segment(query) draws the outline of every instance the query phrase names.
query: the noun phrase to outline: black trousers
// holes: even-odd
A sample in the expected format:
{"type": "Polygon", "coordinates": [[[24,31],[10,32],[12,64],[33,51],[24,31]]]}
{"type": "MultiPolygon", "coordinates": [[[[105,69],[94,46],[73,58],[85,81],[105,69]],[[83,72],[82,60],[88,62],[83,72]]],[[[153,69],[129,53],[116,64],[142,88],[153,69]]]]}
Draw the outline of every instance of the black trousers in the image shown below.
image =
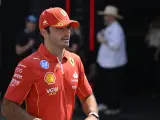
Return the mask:
{"type": "Polygon", "coordinates": [[[100,67],[97,63],[98,77],[96,83],[95,94],[98,103],[103,103],[107,105],[109,109],[119,109],[120,107],[122,93],[123,87],[124,76],[125,66],[115,68],[111,69],[104,68],[100,67]]]}
{"type": "Polygon", "coordinates": [[[156,62],[154,59],[154,56],[157,50],[158,49],[154,47],[150,47],[149,49],[148,47],[146,54],[147,52],[147,56],[145,62],[146,60],[146,74],[145,87],[145,91],[146,91],[152,94],[159,94],[160,96],[160,56],[159,54],[159,58],[156,62]]]}

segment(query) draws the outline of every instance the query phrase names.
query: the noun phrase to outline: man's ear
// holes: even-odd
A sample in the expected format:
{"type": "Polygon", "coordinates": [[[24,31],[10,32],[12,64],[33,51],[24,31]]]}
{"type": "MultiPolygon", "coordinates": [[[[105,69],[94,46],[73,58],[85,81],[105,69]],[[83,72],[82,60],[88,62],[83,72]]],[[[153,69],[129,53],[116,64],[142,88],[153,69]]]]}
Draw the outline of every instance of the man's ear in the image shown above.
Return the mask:
{"type": "Polygon", "coordinates": [[[41,29],[40,32],[42,36],[46,36],[47,35],[47,31],[45,29],[41,29]]]}

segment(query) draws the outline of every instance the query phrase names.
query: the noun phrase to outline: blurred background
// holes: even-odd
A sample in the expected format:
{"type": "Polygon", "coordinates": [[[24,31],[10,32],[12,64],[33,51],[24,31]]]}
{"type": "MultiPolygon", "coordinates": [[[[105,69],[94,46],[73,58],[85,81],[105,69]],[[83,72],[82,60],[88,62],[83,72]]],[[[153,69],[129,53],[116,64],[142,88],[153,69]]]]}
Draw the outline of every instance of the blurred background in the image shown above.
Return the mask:
{"type": "MultiPolygon", "coordinates": [[[[160,62],[159,58],[160,38],[160,8],[157,0],[150,1],[130,0],[122,0],[118,1],[114,0],[6,0],[1,2],[0,25],[1,29],[0,36],[0,58],[1,80],[0,87],[1,97],[2,99],[12,77],[15,68],[19,60],[35,51],[38,47],[41,41],[39,34],[37,23],[41,12],[45,9],[51,7],[56,7],[58,6],[64,8],[70,16],[71,19],[79,20],[81,27],[78,29],[72,30],[71,41],[69,50],[78,54],[79,54],[83,61],[88,79],[95,93],[96,97],[101,96],[101,99],[105,98],[107,90],[103,90],[103,93],[98,90],[100,86],[97,87],[97,81],[100,81],[99,76],[96,71],[97,69],[97,58],[100,45],[97,41],[97,33],[105,27],[103,17],[97,14],[99,10],[103,11],[107,5],[115,5],[119,10],[119,14],[125,18],[121,20],[118,20],[124,31],[127,57],[128,62],[125,66],[125,70],[124,79],[120,82],[113,84],[123,84],[122,90],[121,111],[119,114],[110,115],[100,112],[100,120],[160,120],[160,96],[159,92],[160,88],[160,62]],[[33,48],[26,52],[22,52],[20,45],[24,45],[26,44],[31,45],[33,48]],[[151,44],[152,39],[157,41],[155,45],[151,44]],[[26,38],[32,39],[29,43],[24,39],[26,38]],[[31,29],[31,34],[27,29],[31,29]]],[[[73,120],[84,120],[85,116],[77,99],[73,120]]],[[[1,116],[0,120],[5,120],[1,116]]]]}

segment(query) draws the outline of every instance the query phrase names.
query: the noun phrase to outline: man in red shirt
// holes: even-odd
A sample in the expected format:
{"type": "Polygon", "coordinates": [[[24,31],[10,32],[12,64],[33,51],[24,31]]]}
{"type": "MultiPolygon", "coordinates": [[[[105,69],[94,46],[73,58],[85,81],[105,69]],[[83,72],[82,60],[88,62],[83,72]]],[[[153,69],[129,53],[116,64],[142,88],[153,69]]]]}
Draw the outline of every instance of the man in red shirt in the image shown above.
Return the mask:
{"type": "Polygon", "coordinates": [[[2,106],[2,114],[9,120],[71,120],[74,106],[75,95],[78,95],[83,107],[84,111],[87,116],[86,120],[96,120],[100,117],[98,115],[97,104],[94,95],[92,94],[92,90],[89,84],[85,75],[83,66],[79,56],[64,49],[69,46],[70,32],[70,27],[78,27],[79,23],[76,21],[70,20],[66,12],[60,8],[57,7],[44,10],[40,16],[39,25],[40,32],[44,39],[44,44],[41,44],[38,50],[34,53],[21,61],[17,66],[14,74],[10,84],[4,98],[2,106]],[[25,99],[26,105],[26,111],[21,108],[20,106],[25,99]]]}

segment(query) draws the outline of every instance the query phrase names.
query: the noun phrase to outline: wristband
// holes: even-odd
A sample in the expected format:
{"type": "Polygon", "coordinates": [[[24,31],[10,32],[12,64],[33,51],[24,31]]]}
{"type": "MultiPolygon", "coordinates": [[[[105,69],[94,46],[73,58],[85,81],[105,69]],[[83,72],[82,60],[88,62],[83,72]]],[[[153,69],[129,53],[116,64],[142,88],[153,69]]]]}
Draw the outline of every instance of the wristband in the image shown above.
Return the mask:
{"type": "Polygon", "coordinates": [[[92,115],[98,119],[99,120],[99,116],[98,113],[94,112],[90,112],[89,115],[89,116],[92,115]]]}

